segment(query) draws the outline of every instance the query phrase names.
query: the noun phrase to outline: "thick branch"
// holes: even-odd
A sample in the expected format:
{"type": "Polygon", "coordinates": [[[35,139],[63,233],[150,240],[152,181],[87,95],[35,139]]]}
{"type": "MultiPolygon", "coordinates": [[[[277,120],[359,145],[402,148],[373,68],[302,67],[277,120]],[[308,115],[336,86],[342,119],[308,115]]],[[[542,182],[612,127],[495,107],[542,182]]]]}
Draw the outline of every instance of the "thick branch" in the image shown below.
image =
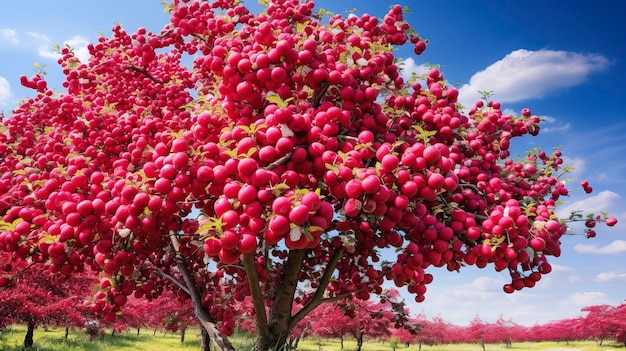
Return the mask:
{"type": "Polygon", "coordinates": [[[324,294],[328,285],[329,284],[335,269],[343,253],[343,247],[338,247],[333,253],[320,280],[317,290],[311,300],[299,311],[291,318],[290,324],[290,328],[292,328],[307,315],[322,303],[332,301],[333,298],[324,299],[324,294]]]}
{"type": "Polygon", "coordinates": [[[260,338],[266,338],[269,334],[269,330],[263,297],[261,291],[255,263],[255,258],[254,253],[247,253],[249,254],[244,254],[243,259],[244,264],[254,307],[258,333],[260,338]]]}
{"type": "Polygon", "coordinates": [[[180,252],[180,243],[175,233],[170,233],[170,240],[173,247],[177,254],[176,257],[177,266],[189,291],[194,307],[194,312],[204,328],[210,336],[215,345],[222,351],[235,351],[235,349],[229,341],[219,330],[216,325],[214,320],[202,305],[201,303],[202,299],[200,292],[195,283],[194,279],[188,269],[184,257],[180,252]]]}

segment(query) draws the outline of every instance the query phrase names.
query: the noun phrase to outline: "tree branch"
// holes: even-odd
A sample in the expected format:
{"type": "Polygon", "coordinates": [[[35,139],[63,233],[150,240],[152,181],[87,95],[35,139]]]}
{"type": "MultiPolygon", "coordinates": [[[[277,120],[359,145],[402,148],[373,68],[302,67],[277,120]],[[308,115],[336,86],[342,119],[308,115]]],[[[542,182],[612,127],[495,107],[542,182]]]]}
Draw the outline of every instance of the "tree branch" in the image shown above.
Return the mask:
{"type": "Polygon", "coordinates": [[[173,276],[167,273],[166,273],[159,268],[155,268],[155,273],[161,276],[170,280],[171,281],[187,294],[191,296],[191,294],[188,288],[181,282],[173,276]]]}
{"type": "Polygon", "coordinates": [[[337,301],[350,296],[354,294],[362,291],[362,289],[359,289],[352,292],[348,292],[331,297],[327,298],[323,298],[320,302],[320,305],[324,303],[328,303],[332,302],[337,301]]]}
{"type": "Polygon", "coordinates": [[[265,167],[268,170],[270,170],[279,166],[287,162],[290,158],[292,154],[293,153],[289,152],[282,157],[275,161],[269,164],[265,167]]]}
{"type": "Polygon", "coordinates": [[[130,70],[132,70],[141,73],[155,83],[161,84],[165,83],[162,81],[157,79],[147,72],[145,68],[140,67],[133,65],[132,65],[127,68],[130,70]]]}
{"type": "Polygon", "coordinates": [[[323,298],[325,292],[328,285],[329,284],[335,269],[343,253],[343,247],[338,247],[333,253],[320,280],[319,285],[312,299],[299,311],[291,318],[290,324],[290,328],[292,328],[307,315],[317,307],[324,302],[331,302],[323,298]]]}
{"type": "Polygon", "coordinates": [[[199,290],[195,284],[194,279],[188,269],[183,255],[180,252],[180,243],[176,233],[172,231],[169,236],[172,246],[177,253],[176,258],[177,266],[188,288],[194,307],[194,311],[198,319],[211,338],[211,339],[221,351],[235,351],[235,349],[229,341],[219,330],[216,325],[214,320],[202,305],[202,298],[199,290]]]}
{"type": "Polygon", "coordinates": [[[320,106],[321,102],[329,87],[329,83],[325,81],[321,83],[319,88],[315,93],[313,97],[313,107],[316,108],[320,106]]]}

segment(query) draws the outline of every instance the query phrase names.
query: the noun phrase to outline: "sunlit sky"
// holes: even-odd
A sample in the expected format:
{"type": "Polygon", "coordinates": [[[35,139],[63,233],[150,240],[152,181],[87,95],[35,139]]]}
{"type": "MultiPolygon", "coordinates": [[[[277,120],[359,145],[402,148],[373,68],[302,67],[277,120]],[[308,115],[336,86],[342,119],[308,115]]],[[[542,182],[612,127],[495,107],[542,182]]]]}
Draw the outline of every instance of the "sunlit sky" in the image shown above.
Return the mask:
{"type": "MultiPolygon", "coordinates": [[[[575,190],[558,212],[564,216],[576,208],[591,211],[607,210],[621,222],[611,229],[600,227],[596,239],[589,240],[581,236],[563,237],[563,255],[552,260],[553,272],[541,280],[536,287],[507,295],[502,290],[502,285],[508,282],[508,274],[498,273],[491,269],[463,269],[460,273],[429,269],[436,279],[429,285],[425,302],[418,304],[406,293],[406,300],[413,314],[424,313],[429,317],[440,316],[452,323],[463,325],[478,315],[485,321],[494,321],[500,316],[520,324],[530,325],[580,315],[580,307],[596,304],[620,304],[626,299],[626,195],[626,74],[626,2],[618,0],[592,1],[495,1],[410,1],[400,1],[413,11],[406,17],[421,36],[430,40],[427,51],[416,58],[408,46],[397,51],[397,56],[405,59],[406,70],[421,70],[423,63],[439,64],[447,80],[460,88],[460,99],[467,107],[481,97],[478,91],[494,91],[493,99],[501,102],[504,108],[515,112],[526,106],[545,118],[540,136],[513,140],[515,149],[521,151],[540,146],[549,151],[555,146],[562,147],[567,163],[577,168],[571,175],[572,188],[587,178],[595,189],[591,196],[575,190]]],[[[132,32],[140,26],[156,32],[169,21],[159,0],[59,1],[4,2],[0,14],[0,108],[7,116],[22,98],[32,96],[34,92],[19,86],[19,75],[32,75],[35,62],[45,65],[50,86],[61,88],[62,77],[52,45],[69,43],[83,60],[87,59],[86,43],[97,40],[100,31],[108,35],[114,23],[119,22],[132,32]]],[[[354,8],[360,13],[366,12],[382,17],[393,2],[383,1],[324,1],[317,1],[317,6],[338,13],[354,8]]],[[[255,0],[249,0],[250,5],[258,8],[255,0]]]]}

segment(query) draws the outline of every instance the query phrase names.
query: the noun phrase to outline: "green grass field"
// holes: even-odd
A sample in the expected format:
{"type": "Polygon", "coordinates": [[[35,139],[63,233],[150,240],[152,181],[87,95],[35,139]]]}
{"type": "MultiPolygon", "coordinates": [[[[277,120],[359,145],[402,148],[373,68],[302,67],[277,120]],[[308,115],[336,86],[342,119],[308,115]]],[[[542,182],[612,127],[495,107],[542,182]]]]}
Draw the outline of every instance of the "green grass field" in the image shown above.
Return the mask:
{"type": "MultiPolygon", "coordinates": [[[[180,344],[180,334],[157,332],[155,336],[151,330],[143,330],[138,337],[136,332],[132,332],[113,335],[109,333],[101,339],[91,341],[84,331],[71,331],[66,342],[64,338],[64,329],[50,329],[46,330],[39,328],[35,330],[33,347],[27,350],[34,351],[70,351],[75,350],[98,351],[152,351],[199,350],[200,342],[199,330],[195,329],[187,331],[184,343],[180,344]]],[[[594,341],[587,342],[563,343],[548,342],[536,343],[514,343],[511,348],[507,348],[503,345],[486,345],[486,351],[520,351],[535,350],[558,351],[580,350],[591,351],[622,351],[626,349],[622,346],[607,342],[601,347],[596,346],[594,341]]],[[[0,350],[7,351],[13,351],[24,350],[22,346],[26,330],[25,326],[12,326],[0,332],[0,350]]],[[[313,338],[299,342],[298,351],[341,351],[339,340],[330,340],[313,338]]],[[[422,346],[422,351],[482,351],[480,345],[474,344],[422,346]]],[[[250,336],[238,335],[231,338],[232,343],[242,351],[251,350],[254,341],[250,336]]],[[[363,351],[393,351],[389,342],[381,343],[374,341],[369,341],[363,347],[363,351]]],[[[356,343],[352,340],[345,340],[343,351],[356,350],[356,343]]],[[[396,350],[400,351],[417,350],[417,345],[410,345],[408,349],[403,345],[399,345],[396,350]]]]}

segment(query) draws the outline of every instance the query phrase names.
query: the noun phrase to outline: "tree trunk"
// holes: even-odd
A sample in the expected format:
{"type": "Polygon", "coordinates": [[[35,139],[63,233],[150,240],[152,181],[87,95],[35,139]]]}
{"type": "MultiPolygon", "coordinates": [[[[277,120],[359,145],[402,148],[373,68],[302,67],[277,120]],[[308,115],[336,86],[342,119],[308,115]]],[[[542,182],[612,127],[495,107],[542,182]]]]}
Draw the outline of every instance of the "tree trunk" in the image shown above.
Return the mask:
{"type": "Polygon", "coordinates": [[[361,351],[363,343],[363,340],[364,334],[365,333],[361,332],[360,333],[357,337],[357,350],[355,351],[361,351]]]}
{"type": "Polygon", "coordinates": [[[153,332],[153,336],[155,336],[157,331],[157,328],[155,328],[153,332]]]}
{"type": "MultiPolygon", "coordinates": [[[[264,314],[264,309],[260,311],[255,308],[257,312],[258,347],[258,351],[283,350],[286,344],[290,331],[292,319],[292,307],[295,294],[303,261],[306,255],[306,250],[302,249],[290,250],[282,272],[276,292],[275,305],[269,310],[269,318],[266,325],[262,325],[263,320],[259,320],[260,314],[264,314]]],[[[250,281],[252,291],[255,288],[250,281]]],[[[246,266],[247,274],[250,267],[246,266]]],[[[259,301],[254,301],[256,307],[259,301]]],[[[248,274],[249,281],[251,274],[248,274]]],[[[253,300],[256,300],[253,295],[253,300]]]]}
{"type": "Polygon", "coordinates": [[[181,344],[184,343],[185,335],[185,329],[181,329],[181,333],[180,342],[181,344]]]}
{"type": "Polygon", "coordinates": [[[422,347],[422,343],[420,339],[418,342],[418,351],[421,351],[422,347]]]}
{"type": "Polygon", "coordinates": [[[481,347],[483,351],[485,351],[485,342],[483,337],[481,335],[480,341],[481,347]]]}
{"type": "Polygon", "coordinates": [[[140,327],[137,327],[137,336],[141,335],[140,334],[140,327]]]}
{"type": "Polygon", "coordinates": [[[34,323],[29,323],[27,327],[27,332],[25,336],[23,346],[24,344],[24,348],[27,348],[32,347],[33,343],[34,343],[33,338],[34,333],[35,325],[34,323]]]}
{"type": "Polygon", "coordinates": [[[342,347],[340,347],[343,351],[344,345],[344,340],[342,335],[340,338],[340,346],[342,347]]]}
{"type": "Polygon", "coordinates": [[[201,330],[201,345],[200,350],[203,351],[211,351],[210,348],[211,340],[209,335],[202,327],[201,330]]]}
{"type": "Polygon", "coordinates": [[[65,327],[64,340],[67,341],[69,333],[69,327],[67,326],[65,327]]]}

